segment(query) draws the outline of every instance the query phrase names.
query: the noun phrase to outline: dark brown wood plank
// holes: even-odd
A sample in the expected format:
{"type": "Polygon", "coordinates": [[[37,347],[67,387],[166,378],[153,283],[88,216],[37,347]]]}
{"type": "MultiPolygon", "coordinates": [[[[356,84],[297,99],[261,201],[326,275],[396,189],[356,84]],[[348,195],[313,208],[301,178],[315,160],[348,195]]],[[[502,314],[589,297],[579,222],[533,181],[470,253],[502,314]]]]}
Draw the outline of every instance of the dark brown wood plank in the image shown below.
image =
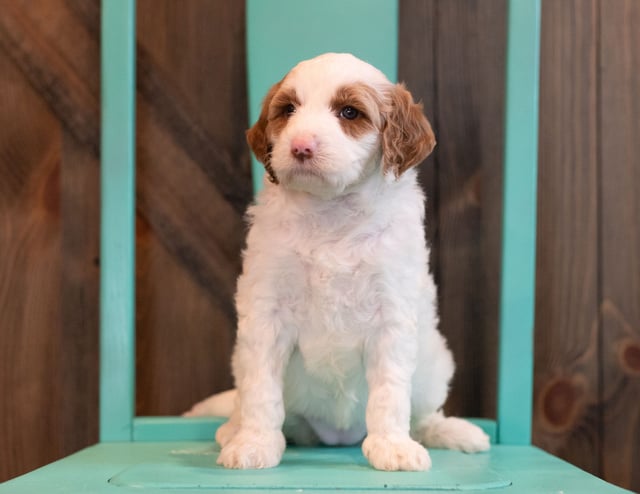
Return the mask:
{"type": "Polygon", "coordinates": [[[600,176],[602,187],[602,225],[601,230],[602,264],[602,395],[603,473],[610,481],[640,492],[640,380],[640,197],[638,190],[640,179],[640,3],[634,0],[600,0],[601,34],[600,59],[601,74],[600,89],[600,131],[601,135],[600,176]]]}
{"type": "Polygon", "coordinates": [[[245,230],[242,214],[251,196],[248,150],[245,142],[246,114],[244,40],[244,4],[240,2],[183,2],[174,0],[144,1],[138,3],[139,96],[138,101],[138,195],[140,215],[138,266],[138,387],[137,410],[143,414],[174,414],[186,410],[196,401],[211,393],[231,387],[229,363],[235,328],[234,294],[245,230]]]}
{"type": "Polygon", "coordinates": [[[176,143],[171,132],[157,124],[151,109],[152,103],[141,97],[138,104],[137,184],[138,211],[145,219],[168,251],[190,272],[190,276],[211,294],[212,302],[217,304],[231,318],[235,317],[232,299],[239,264],[244,228],[243,220],[233,207],[216,193],[215,188],[202,171],[189,157],[184,149],[176,143]]]}
{"type": "Polygon", "coordinates": [[[495,373],[496,365],[501,189],[502,123],[504,72],[505,1],[473,2],[457,0],[436,3],[436,116],[438,139],[436,158],[438,166],[437,217],[438,263],[436,269],[442,330],[449,340],[458,366],[446,410],[457,415],[494,417],[495,413],[495,373]]]}
{"type": "MultiPolygon", "coordinates": [[[[60,272],[60,344],[64,358],[60,359],[61,389],[58,405],[63,412],[59,417],[59,430],[64,431],[59,437],[63,445],[63,455],[98,442],[99,328],[99,284],[100,266],[99,227],[100,223],[99,200],[99,165],[91,147],[78,143],[68,132],[62,135],[62,163],[60,174],[61,251],[60,272]]],[[[96,63],[97,53],[91,59],[96,63]]]]}
{"type": "Polygon", "coordinates": [[[60,435],[50,433],[57,430],[62,412],[56,397],[61,395],[60,368],[63,351],[59,338],[61,329],[59,308],[60,218],[59,184],[61,157],[61,134],[58,122],[4,52],[0,52],[0,127],[7,130],[0,133],[0,315],[0,391],[0,433],[7,453],[0,456],[0,481],[10,478],[58,457],[62,452],[60,435]]]}
{"type": "MultiPolygon", "coordinates": [[[[50,33],[50,27],[42,28],[39,23],[47,21],[48,15],[34,13],[37,9],[26,12],[17,4],[13,4],[4,12],[0,26],[0,43],[29,79],[30,83],[42,94],[56,114],[77,140],[92,147],[97,156],[98,145],[97,96],[98,89],[92,82],[93,76],[85,77],[75,69],[86,66],[74,60],[87,56],[88,48],[77,48],[71,37],[78,29],[61,30],[56,37],[50,33]],[[65,52],[72,47],[73,53],[65,52]]],[[[156,219],[155,223],[164,225],[157,231],[168,250],[177,253],[186,253],[178,256],[186,269],[191,270],[193,276],[212,291],[213,298],[230,314],[232,309],[228,301],[228,290],[220,292],[219,286],[224,286],[224,273],[230,257],[237,258],[238,243],[224,241],[202,248],[198,247],[202,232],[191,219],[200,217],[200,205],[194,201],[182,201],[181,208],[174,208],[171,215],[163,214],[146,195],[153,194],[150,187],[139,187],[141,213],[156,219]],[[193,226],[197,231],[185,235],[184,230],[193,226]],[[186,242],[184,238],[189,238],[193,243],[186,242]]],[[[184,176],[185,182],[177,182],[171,173],[159,173],[153,176],[157,183],[187,195],[191,181],[204,181],[209,183],[212,206],[215,210],[218,196],[235,198],[235,202],[230,202],[235,212],[226,214],[228,208],[223,204],[215,223],[209,223],[211,230],[223,239],[229,227],[236,232],[243,228],[239,215],[249,198],[246,191],[243,200],[239,202],[238,193],[221,191],[221,184],[213,180],[207,169],[213,169],[221,163],[214,161],[206,164],[195,162],[201,170],[184,176]],[[203,169],[208,177],[202,177],[203,169]]],[[[79,45],[86,44],[95,51],[90,59],[97,60],[97,40],[90,37],[87,33],[95,35],[95,17],[85,3],[83,9],[78,9],[77,3],[57,0],[46,4],[48,9],[56,10],[55,18],[66,12],[65,20],[56,20],[55,25],[70,25],[82,21],[86,32],[79,45]]],[[[180,97],[162,91],[170,91],[173,86],[163,81],[150,60],[145,59],[145,65],[141,71],[149,79],[155,81],[154,90],[143,94],[143,104],[153,95],[157,104],[146,105],[143,110],[149,108],[157,114],[156,107],[165,107],[166,101],[174,99],[179,103],[180,97]]],[[[202,157],[203,153],[189,151],[200,142],[182,138],[191,132],[176,132],[171,118],[152,118],[151,134],[165,134],[165,140],[177,141],[181,152],[202,157]]],[[[242,152],[236,161],[238,174],[246,173],[248,166],[246,146],[241,131],[237,140],[242,142],[242,152]]],[[[180,125],[198,134],[199,124],[186,118],[180,125]]],[[[170,169],[175,168],[175,162],[167,161],[168,157],[159,153],[162,164],[170,169]]],[[[203,156],[216,155],[215,146],[208,146],[215,151],[205,152],[203,156]]],[[[244,71],[239,71],[234,77],[244,79],[244,71]]],[[[212,134],[205,128],[204,136],[212,134]]],[[[236,238],[231,234],[228,239],[236,238]]]]}
{"type": "MultiPolygon", "coordinates": [[[[406,85],[411,92],[415,100],[423,104],[424,112],[431,123],[437,138],[439,134],[436,107],[436,84],[434,59],[436,38],[435,0],[404,0],[399,3],[399,41],[398,80],[406,85]]],[[[430,266],[434,273],[438,258],[437,227],[437,153],[434,153],[419,166],[420,182],[426,194],[426,213],[425,224],[427,240],[430,247],[430,266]]]]}
{"type": "MultiPolygon", "coordinates": [[[[67,36],[74,34],[75,29],[61,30],[59,38],[52,37],[50,32],[40,26],[38,22],[46,23],[49,15],[56,17],[62,13],[70,14],[59,0],[22,5],[11,0],[0,0],[0,7],[3,13],[0,17],[0,46],[22,71],[32,85],[46,101],[59,119],[79,142],[92,147],[97,156],[99,147],[98,104],[99,95],[97,86],[91,87],[69,61],[87,55],[79,48],[90,41],[86,35],[75,43],[62,43],[67,36]],[[55,47],[57,43],[74,49],[65,56],[55,47]],[[38,17],[34,12],[43,12],[38,17]]],[[[68,14],[66,20],[59,23],[63,25],[74,25],[68,14]]],[[[94,65],[92,73],[97,72],[97,65],[94,65]]],[[[93,61],[97,62],[93,48],[93,61]]],[[[93,41],[93,47],[98,46],[93,41]]]]}
{"type": "Polygon", "coordinates": [[[563,2],[543,1],[541,58],[539,170],[534,406],[533,440],[535,444],[595,474],[599,474],[600,430],[598,366],[598,224],[596,80],[597,76],[596,59],[597,42],[595,0],[573,0],[563,2]]]}
{"type": "Polygon", "coordinates": [[[200,1],[187,5],[181,0],[141,0],[138,4],[138,85],[141,92],[153,105],[154,117],[170,129],[173,136],[218,188],[226,199],[242,214],[252,193],[248,149],[244,140],[247,116],[244,26],[244,2],[227,1],[200,1]]]}
{"type": "Polygon", "coordinates": [[[202,172],[159,126],[144,123],[151,120],[145,104],[139,103],[140,139],[138,149],[138,198],[140,211],[138,232],[137,275],[138,290],[137,319],[138,368],[137,377],[137,409],[140,414],[176,414],[189,408],[191,404],[216,390],[226,389],[231,386],[229,366],[231,343],[235,330],[235,314],[233,304],[236,277],[239,271],[240,249],[244,230],[241,220],[229,204],[216,198],[202,172]],[[188,228],[173,229],[184,221],[189,221],[188,228]],[[168,245],[163,238],[171,238],[168,245]]]}
{"type": "MultiPolygon", "coordinates": [[[[186,273],[179,275],[191,280],[191,291],[184,292],[185,300],[196,296],[204,289],[211,304],[209,321],[198,326],[201,333],[216,335],[225,354],[225,358],[214,356],[202,366],[205,383],[195,388],[173,387],[179,395],[186,389],[192,389],[191,395],[164,409],[164,413],[173,413],[212,391],[229,385],[228,364],[221,368],[217,361],[227,361],[235,320],[232,298],[239,266],[239,253],[243,240],[244,226],[241,216],[250,197],[248,152],[244,140],[244,118],[229,119],[229,115],[246,115],[243,32],[243,6],[235,2],[205,2],[182,8],[177,2],[156,3],[146,6],[150,14],[141,16],[139,75],[141,97],[138,105],[139,123],[138,211],[164,248],[186,273]],[[173,66],[160,66],[162,52],[147,35],[146,26],[166,10],[170,13],[156,29],[157,36],[164,39],[166,23],[187,21],[168,29],[175,37],[170,44],[173,66]],[[215,18],[221,27],[211,29],[215,18]]],[[[0,22],[0,44],[76,140],[91,148],[95,159],[98,154],[98,104],[99,90],[96,67],[90,70],[90,62],[98,64],[97,3],[53,0],[39,5],[9,2],[0,22]]],[[[164,321],[166,332],[140,321],[142,351],[147,340],[155,348],[162,347],[146,337],[165,333],[182,342],[170,324],[177,321],[163,316],[160,308],[153,321],[164,321]]],[[[153,282],[170,294],[175,282],[159,269],[153,282]]],[[[141,364],[140,383],[147,383],[145,372],[159,380],[166,376],[157,367],[141,364]]],[[[187,310],[179,327],[188,324],[191,317],[187,310]]],[[[189,374],[182,382],[203,382],[189,374]]],[[[161,413],[163,408],[153,407],[145,413],[161,413]]],[[[172,396],[164,390],[155,397],[172,396]]],[[[157,295],[158,289],[140,297],[157,295]]]]}
{"type": "Polygon", "coordinates": [[[98,216],[98,168],[95,153],[96,126],[83,127],[95,107],[91,83],[97,92],[98,55],[97,44],[90,42],[81,25],[69,20],[69,13],[61,1],[49,0],[37,2],[2,2],[0,28],[0,124],[4,130],[0,136],[0,225],[0,251],[0,310],[3,315],[0,331],[2,335],[0,374],[0,420],[5,447],[11,455],[0,455],[0,481],[15,476],[71,453],[97,440],[97,374],[98,216]],[[55,48],[56,30],[67,29],[77,46],[55,48]],[[78,66],[90,73],[84,80],[77,75],[78,66]],[[41,30],[40,22],[49,23],[41,30]]]}
{"type": "MultiPolygon", "coordinates": [[[[0,251],[0,306],[3,312],[0,419],[5,447],[13,453],[0,458],[0,478],[4,480],[67,454],[97,439],[98,196],[99,1],[53,0],[30,2],[0,0],[0,95],[3,132],[0,136],[0,251]]],[[[244,119],[222,128],[224,116],[216,112],[217,129],[204,118],[215,108],[204,108],[201,115],[156,108],[169,100],[181,109],[179,85],[165,76],[150,57],[143,68],[153,90],[143,91],[138,110],[143,117],[153,114],[141,127],[139,182],[139,209],[141,222],[150,225],[154,253],[151,258],[156,276],[138,275],[154,287],[141,293],[141,326],[149,330],[152,351],[141,354],[153,360],[142,368],[157,371],[150,383],[156,401],[147,402],[147,412],[176,413],[210,392],[230,386],[228,359],[234,329],[233,294],[244,227],[239,211],[250,198],[243,189],[223,191],[231,182],[216,181],[217,160],[231,160],[235,168],[227,167],[227,174],[248,175],[249,166],[243,133],[244,119]],[[226,142],[229,127],[240,130],[234,142],[226,142]],[[181,365],[182,374],[162,359],[166,356],[181,365]],[[193,150],[205,140],[207,150],[193,150]]],[[[242,56],[222,72],[218,79],[235,78],[234,99],[225,103],[243,109],[244,63],[242,56]]],[[[241,37],[242,19],[228,19],[228,32],[241,37]]],[[[244,12],[235,2],[219,3],[217,9],[244,12]]],[[[208,83],[201,78],[194,81],[205,91],[208,83]]],[[[205,50],[207,61],[217,58],[205,50]]],[[[229,56],[237,57],[238,51],[229,50],[229,56]]]]}
{"type": "Polygon", "coordinates": [[[151,227],[139,217],[137,242],[138,254],[137,278],[138,288],[137,312],[138,330],[137,412],[141,415],[179,414],[190,408],[193,403],[214,391],[231,388],[230,357],[233,340],[233,322],[212,303],[210,292],[198,286],[171,253],[167,251],[154,235],[151,227]],[[171,281],[170,290],[158,282],[158,273],[162,273],[163,278],[171,281]]]}

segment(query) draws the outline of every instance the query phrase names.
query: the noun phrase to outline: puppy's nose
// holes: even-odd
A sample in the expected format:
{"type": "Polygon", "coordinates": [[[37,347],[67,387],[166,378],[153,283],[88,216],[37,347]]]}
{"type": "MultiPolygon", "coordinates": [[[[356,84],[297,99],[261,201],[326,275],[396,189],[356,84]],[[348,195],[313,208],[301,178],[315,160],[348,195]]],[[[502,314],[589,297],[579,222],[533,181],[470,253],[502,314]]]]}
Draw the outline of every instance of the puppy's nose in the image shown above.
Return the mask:
{"type": "Polygon", "coordinates": [[[291,142],[291,153],[297,160],[301,161],[312,158],[315,154],[317,150],[317,142],[315,138],[311,135],[300,135],[293,138],[291,142]]]}

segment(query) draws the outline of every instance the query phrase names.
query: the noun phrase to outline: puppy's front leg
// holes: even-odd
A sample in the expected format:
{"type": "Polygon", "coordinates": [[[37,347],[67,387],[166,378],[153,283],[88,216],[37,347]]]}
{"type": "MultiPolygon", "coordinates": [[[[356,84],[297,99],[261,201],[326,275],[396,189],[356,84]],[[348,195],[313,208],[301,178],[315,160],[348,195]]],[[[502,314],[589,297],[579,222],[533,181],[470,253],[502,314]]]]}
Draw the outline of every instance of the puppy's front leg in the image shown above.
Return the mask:
{"type": "Polygon", "coordinates": [[[369,342],[366,349],[366,367],[369,395],[366,412],[367,434],[362,446],[363,453],[374,468],[382,470],[428,470],[431,465],[431,460],[425,448],[410,437],[411,382],[416,360],[415,330],[408,330],[392,323],[390,326],[380,329],[369,342]]]}
{"type": "Polygon", "coordinates": [[[238,400],[231,420],[223,426],[228,428],[223,435],[229,437],[222,442],[222,449],[217,462],[228,468],[248,469],[269,468],[278,465],[285,448],[285,439],[281,429],[284,421],[283,388],[283,373],[291,351],[291,342],[272,312],[271,317],[241,317],[233,360],[234,371],[238,393],[238,400]]]}

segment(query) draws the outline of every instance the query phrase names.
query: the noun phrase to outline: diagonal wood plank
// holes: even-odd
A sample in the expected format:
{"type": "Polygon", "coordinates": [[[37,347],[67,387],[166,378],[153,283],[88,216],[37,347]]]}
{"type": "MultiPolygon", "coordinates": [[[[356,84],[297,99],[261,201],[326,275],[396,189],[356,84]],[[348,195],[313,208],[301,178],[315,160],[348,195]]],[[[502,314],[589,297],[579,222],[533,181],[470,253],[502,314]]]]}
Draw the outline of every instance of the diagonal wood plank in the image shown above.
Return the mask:
{"type": "MultiPolygon", "coordinates": [[[[252,194],[248,150],[240,138],[242,152],[239,159],[217,140],[198,117],[198,109],[193,107],[190,100],[174,81],[175,76],[164,71],[160,63],[154,59],[153,46],[148,47],[144,40],[137,43],[137,81],[138,91],[150,102],[154,117],[159,123],[168,129],[186,153],[204,172],[207,177],[239,214],[243,214],[252,194]]],[[[66,4],[82,21],[87,29],[96,39],[99,35],[99,9],[97,3],[83,0],[66,0],[66,4]]],[[[174,7],[182,11],[182,15],[190,11],[206,8],[214,11],[201,16],[214,18],[227,10],[233,10],[232,4],[218,3],[184,9],[176,3],[174,7]]],[[[140,19],[142,35],[144,39],[145,26],[157,11],[162,11],[161,4],[152,5],[140,2],[138,11],[147,13],[140,19]]],[[[242,68],[234,88],[228,91],[234,102],[239,99],[232,93],[241,94],[243,102],[246,90],[243,63],[242,68]]],[[[242,119],[229,120],[229,126],[234,128],[235,135],[240,136],[245,125],[242,119]],[[238,121],[242,123],[238,129],[238,121]]],[[[241,45],[231,51],[240,51],[239,56],[243,56],[242,40],[236,40],[236,44],[241,45]]],[[[246,103],[232,113],[246,115],[246,103]]],[[[188,47],[181,47],[182,52],[188,52],[188,47]]]]}
{"type": "MultiPolygon", "coordinates": [[[[228,273],[227,267],[236,266],[244,226],[238,212],[248,200],[248,185],[238,192],[234,183],[227,196],[235,198],[231,208],[218,187],[223,180],[212,182],[203,170],[212,169],[218,162],[214,161],[205,168],[190,159],[185,160],[187,173],[181,175],[183,182],[177,182],[171,175],[177,163],[160,154],[154,158],[164,171],[156,170],[153,175],[156,188],[138,186],[139,212],[154,226],[165,247],[177,257],[197,282],[209,291],[214,301],[218,303],[231,322],[235,319],[231,300],[235,275],[228,273]],[[188,195],[189,187],[196,183],[209,187],[205,202],[188,201],[169,195],[163,195],[163,202],[159,200],[161,187],[188,195]],[[222,212],[216,217],[203,215],[199,205],[205,203],[213,210],[222,212]],[[209,240],[205,248],[201,239],[209,240]]],[[[87,87],[84,77],[78,74],[67,60],[83,53],[61,55],[56,44],[74,46],[66,39],[67,35],[63,30],[56,39],[47,39],[39,25],[14,3],[4,0],[0,4],[4,13],[0,18],[0,45],[27,77],[34,88],[42,95],[57,116],[79,142],[91,147],[97,157],[99,147],[98,116],[98,96],[93,88],[87,87]]],[[[176,141],[173,129],[163,127],[171,118],[150,118],[151,133],[163,133],[166,141],[176,141]]],[[[46,7],[72,14],[61,0],[52,0],[46,7]]],[[[195,143],[191,141],[186,143],[177,140],[186,159],[191,156],[184,149],[195,143]]],[[[148,108],[153,108],[156,103],[143,98],[148,108]]],[[[164,95],[159,100],[164,101],[180,98],[164,95]]],[[[188,123],[184,124],[186,129],[197,129],[197,125],[188,123]]],[[[74,19],[68,18],[59,25],[73,23],[74,19]]],[[[225,153],[209,152],[204,153],[219,155],[224,157],[225,153]]],[[[90,11],[84,19],[93,19],[90,11]]],[[[153,72],[149,65],[145,71],[153,72]]],[[[158,98],[159,90],[152,94],[158,98]]],[[[184,136],[190,132],[177,133],[184,136]]]]}
{"type": "MultiPolygon", "coordinates": [[[[229,357],[235,325],[233,298],[244,229],[241,214],[250,198],[249,161],[244,136],[244,72],[243,56],[242,31],[232,27],[242,20],[244,6],[232,2],[181,7],[175,2],[164,2],[172,9],[178,8],[185,16],[168,16],[169,30],[179,33],[178,45],[190,46],[191,57],[178,56],[178,65],[208,54],[197,47],[209,42],[201,36],[231,36],[237,46],[227,56],[241,61],[221,72],[217,66],[201,73],[195,64],[186,78],[179,70],[171,69],[152,39],[150,46],[140,41],[138,109],[138,222],[148,226],[143,238],[139,236],[138,355],[140,359],[138,407],[141,413],[178,413],[210,392],[230,386],[229,357]],[[209,84],[225,86],[230,81],[235,81],[223,106],[202,105],[198,98],[211,103],[209,84]],[[171,23],[184,18],[201,26],[196,29],[186,26],[187,35],[171,23]],[[188,363],[177,368],[162,364],[166,358],[188,363]],[[242,113],[242,117],[227,121],[233,107],[242,113]],[[228,27],[211,31],[211,18],[228,27]],[[184,41],[195,30],[200,37],[184,41]],[[190,89],[194,83],[202,98],[190,89]]],[[[10,57],[67,130],[66,139],[87,150],[91,159],[81,153],[73,153],[75,178],[68,167],[63,183],[88,188],[64,191],[63,204],[74,204],[80,192],[97,201],[88,181],[99,155],[98,130],[99,78],[94,66],[97,60],[100,10],[98,1],[52,0],[37,2],[0,0],[0,7],[11,4],[0,20],[0,48],[10,57]]],[[[83,249],[91,244],[75,235],[84,215],[78,215],[65,231],[69,234],[62,248],[68,254],[63,267],[64,285],[68,290],[62,305],[66,334],[75,340],[83,325],[91,324],[93,292],[88,279],[80,283],[78,268],[91,254],[83,249]]],[[[82,357],[68,359],[62,369],[68,386],[85,387],[91,380],[91,372],[75,372],[87,362],[82,357]]],[[[151,15],[142,15],[146,20],[166,10],[157,2],[148,5],[151,15]]],[[[97,275],[97,253],[84,273],[97,275]]],[[[78,340],[78,347],[91,348],[89,335],[78,340]]],[[[80,406],[69,416],[75,419],[86,416],[80,406]]],[[[225,50],[227,41],[208,45],[225,50]]],[[[208,60],[222,60],[213,53],[208,60]]],[[[91,208],[84,208],[82,213],[91,214],[91,208]]]]}
{"type": "MultiPolygon", "coordinates": [[[[97,156],[99,151],[98,104],[98,96],[87,88],[85,82],[75,71],[67,61],[42,34],[40,28],[29,20],[23,9],[11,0],[0,0],[1,13],[0,20],[0,46],[23,72],[32,85],[48,103],[55,114],[79,142],[91,147],[97,156]]],[[[51,3],[47,8],[56,8],[51,3]]]]}
{"type": "Polygon", "coordinates": [[[145,296],[138,299],[138,392],[137,407],[141,414],[180,413],[211,392],[231,387],[230,354],[235,332],[235,320],[232,302],[244,230],[238,213],[250,198],[248,150],[244,138],[246,110],[244,55],[244,2],[184,2],[172,0],[143,1],[138,2],[138,67],[141,72],[138,85],[139,137],[138,143],[140,180],[142,208],[150,214],[144,218],[152,234],[139,253],[138,283],[145,296]],[[204,148],[209,136],[215,136],[231,160],[228,173],[240,180],[243,175],[247,177],[245,189],[234,185],[225,186],[243,200],[235,203],[210,195],[211,183],[220,191],[225,172],[212,147],[204,148]],[[221,279],[218,298],[228,302],[228,307],[211,304],[211,280],[206,279],[207,263],[212,264],[210,249],[221,249],[229,260],[215,268],[221,279]],[[159,228],[167,229],[166,218],[181,229],[173,234],[178,249],[167,256],[158,247],[152,233],[159,228]],[[176,268],[175,261],[190,264],[190,279],[186,279],[176,268]],[[182,221],[190,222],[188,228],[181,228],[182,221]]]}
{"type": "Polygon", "coordinates": [[[171,84],[169,76],[162,73],[160,66],[153,61],[149,52],[138,43],[138,89],[145,100],[153,103],[150,107],[154,120],[171,132],[173,139],[177,141],[190,159],[200,167],[209,181],[214,184],[226,201],[232,205],[236,213],[243,214],[252,194],[250,173],[247,165],[249,155],[244,154],[245,167],[238,163],[231,153],[217,143],[215,138],[192,116],[193,111],[184,104],[187,100],[176,87],[171,84]]]}
{"type": "Polygon", "coordinates": [[[65,406],[74,407],[80,395],[65,393],[60,361],[65,349],[73,353],[74,342],[69,342],[66,348],[62,345],[63,317],[58,303],[61,289],[61,247],[63,222],[59,192],[63,162],[61,144],[62,130],[55,117],[4,52],[0,51],[0,128],[4,129],[0,134],[0,315],[0,430],[6,454],[0,455],[0,481],[17,475],[69,452],[68,445],[83,446],[82,435],[66,428],[62,414],[65,406]],[[46,443],[34,449],[33,443],[48,436],[46,443]],[[52,436],[51,431],[60,432],[52,436]]]}
{"type": "Polygon", "coordinates": [[[186,152],[175,141],[169,130],[155,124],[150,104],[143,99],[138,104],[139,119],[138,132],[139,137],[138,154],[138,207],[146,221],[150,224],[169,252],[187,269],[191,276],[202,288],[206,289],[231,322],[235,321],[235,310],[233,306],[233,294],[235,290],[235,280],[240,268],[240,252],[244,227],[242,220],[228,203],[212,193],[210,184],[199,167],[192,162],[186,152]]]}

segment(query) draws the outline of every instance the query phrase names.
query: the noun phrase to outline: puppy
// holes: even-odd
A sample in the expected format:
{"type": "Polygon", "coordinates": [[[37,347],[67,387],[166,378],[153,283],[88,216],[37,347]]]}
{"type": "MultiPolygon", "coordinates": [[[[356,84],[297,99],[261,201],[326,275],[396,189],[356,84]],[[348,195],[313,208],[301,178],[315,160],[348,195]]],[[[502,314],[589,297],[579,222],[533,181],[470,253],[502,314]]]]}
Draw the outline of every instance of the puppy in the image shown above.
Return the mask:
{"type": "MultiPolygon", "coordinates": [[[[436,290],[428,269],[428,251],[424,236],[424,198],[414,167],[430,153],[436,144],[432,128],[404,86],[390,83],[380,71],[349,54],[325,54],[297,65],[267,93],[258,122],[247,131],[248,144],[267,170],[265,186],[248,212],[250,226],[236,300],[239,323],[232,365],[237,390],[233,407],[229,421],[219,428],[215,437],[222,447],[218,462],[228,468],[265,468],[279,465],[285,446],[285,437],[296,444],[362,444],[363,453],[374,468],[385,470],[426,470],[432,465],[425,446],[475,452],[489,449],[489,439],[481,429],[461,419],[441,415],[455,365],[445,341],[437,329],[436,290]]],[[[219,397],[197,405],[190,414],[216,413],[219,397]]]]}

